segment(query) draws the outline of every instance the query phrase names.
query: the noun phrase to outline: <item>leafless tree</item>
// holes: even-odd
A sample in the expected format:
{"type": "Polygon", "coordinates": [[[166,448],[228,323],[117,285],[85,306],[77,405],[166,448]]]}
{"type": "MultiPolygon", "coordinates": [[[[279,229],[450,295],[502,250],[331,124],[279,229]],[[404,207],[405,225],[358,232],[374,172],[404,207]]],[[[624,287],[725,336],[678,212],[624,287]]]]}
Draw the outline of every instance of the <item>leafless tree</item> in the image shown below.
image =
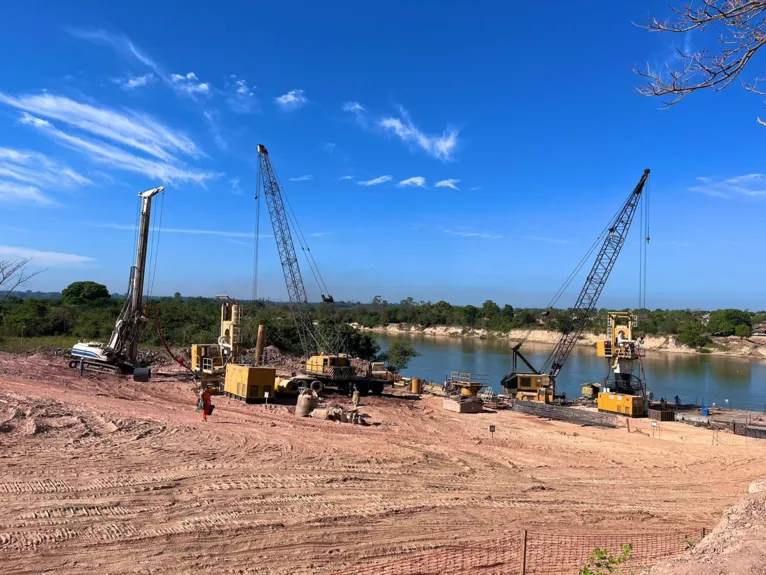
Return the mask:
{"type": "Polygon", "coordinates": [[[16,260],[0,260],[0,305],[18,288],[22,286],[44,270],[38,270],[31,272],[27,271],[27,267],[32,258],[24,258],[16,260]]]}
{"type": "MultiPolygon", "coordinates": [[[[717,50],[704,49],[688,53],[675,46],[681,63],[676,67],[667,64],[662,70],[633,70],[647,81],[638,89],[641,94],[649,96],[668,96],[665,106],[672,106],[691,93],[702,89],[723,90],[739,77],[755,55],[766,43],[766,0],[690,0],[681,8],[671,7],[673,17],[663,22],[655,18],[646,25],[640,26],[652,32],[666,32],[681,36],[696,31],[707,31],[717,34],[717,50]]],[[[741,80],[745,88],[756,93],[763,94],[758,88],[759,79],[756,77],[749,81],[741,80]]],[[[766,125],[760,118],[759,123],[766,125]]]]}

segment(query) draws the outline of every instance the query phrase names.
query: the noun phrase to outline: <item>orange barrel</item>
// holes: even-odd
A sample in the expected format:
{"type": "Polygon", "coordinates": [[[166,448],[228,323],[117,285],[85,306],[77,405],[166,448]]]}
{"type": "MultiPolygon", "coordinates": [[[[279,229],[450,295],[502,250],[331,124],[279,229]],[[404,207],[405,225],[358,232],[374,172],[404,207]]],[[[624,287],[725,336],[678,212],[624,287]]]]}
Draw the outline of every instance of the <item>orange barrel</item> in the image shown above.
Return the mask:
{"type": "Polygon", "coordinates": [[[420,394],[421,392],[421,382],[420,378],[414,377],[411,381],[411,392],[416,394],[420,394]]]}

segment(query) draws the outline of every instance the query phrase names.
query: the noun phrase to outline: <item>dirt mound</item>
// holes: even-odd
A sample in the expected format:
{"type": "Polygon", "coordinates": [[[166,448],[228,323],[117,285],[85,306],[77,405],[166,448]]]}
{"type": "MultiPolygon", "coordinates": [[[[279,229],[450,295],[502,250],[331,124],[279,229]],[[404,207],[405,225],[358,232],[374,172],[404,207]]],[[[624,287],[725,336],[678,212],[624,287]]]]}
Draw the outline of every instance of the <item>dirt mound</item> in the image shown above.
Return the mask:
{"type": "Polygon", "coordinates": [[[749,490],[749,494],[741,501],[724,512],[723,518],[713,531],[686,554],[654,566],[646,575],[763,575],[766,571],[766,479],[751,483],[749,490]]]}

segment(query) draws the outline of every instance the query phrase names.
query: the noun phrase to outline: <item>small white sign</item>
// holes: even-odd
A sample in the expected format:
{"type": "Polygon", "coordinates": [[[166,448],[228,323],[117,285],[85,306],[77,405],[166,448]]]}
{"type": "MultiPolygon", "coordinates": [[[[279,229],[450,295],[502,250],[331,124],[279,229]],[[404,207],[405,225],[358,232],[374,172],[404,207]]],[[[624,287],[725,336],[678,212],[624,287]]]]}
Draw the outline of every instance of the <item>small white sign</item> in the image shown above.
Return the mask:
{"type": "Polygon", "coordinates": [[[657,427],[657,421],[652,421],[651,423],[652,427],[657,427]]]}
{"type": "Polygon", "coordinates": [[[264,396],[267,400],[269,397],[269,392],[267,391],[264,392],[264,396]]]}

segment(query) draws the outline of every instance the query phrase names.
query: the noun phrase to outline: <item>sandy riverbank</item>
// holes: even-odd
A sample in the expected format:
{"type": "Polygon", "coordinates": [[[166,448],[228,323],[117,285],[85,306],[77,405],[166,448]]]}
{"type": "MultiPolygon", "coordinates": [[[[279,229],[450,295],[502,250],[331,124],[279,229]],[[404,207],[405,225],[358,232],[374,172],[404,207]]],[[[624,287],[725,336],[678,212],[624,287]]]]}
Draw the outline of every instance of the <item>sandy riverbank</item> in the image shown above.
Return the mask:
{"type": "MultiPolygon", "coordinates": [[[[357,324],[350,324],[360,330],[377,333],[394,334],[413,334],[437,337],[453,337],[506,340],[511,341],[526,341],[536,343],[556,345],[561,333],[539,329],[530,331],[521,329],[513,330],[507,332],[451,326],[438,326],[424,327],[415,325],[395,324],[367,329],[357,324]]],[[[766,359],[766,338],[753,338],[749,340],[736,337],[714,337],[714,346],[709,349],[708,355],[720,355],[761,359],[766,359]],[[764,343],[757,343],[762,339],[764,343]]],[[[673,336],[648,336],[644,338],[643,347],[648,351],[658,351],[671,353],[696,354],[700,352],[685,345],[679,344],[673,336]]],[[[606,334],[584,333],[577,345],[595,346],[597,342],[607,338],[606,334]]]]}

